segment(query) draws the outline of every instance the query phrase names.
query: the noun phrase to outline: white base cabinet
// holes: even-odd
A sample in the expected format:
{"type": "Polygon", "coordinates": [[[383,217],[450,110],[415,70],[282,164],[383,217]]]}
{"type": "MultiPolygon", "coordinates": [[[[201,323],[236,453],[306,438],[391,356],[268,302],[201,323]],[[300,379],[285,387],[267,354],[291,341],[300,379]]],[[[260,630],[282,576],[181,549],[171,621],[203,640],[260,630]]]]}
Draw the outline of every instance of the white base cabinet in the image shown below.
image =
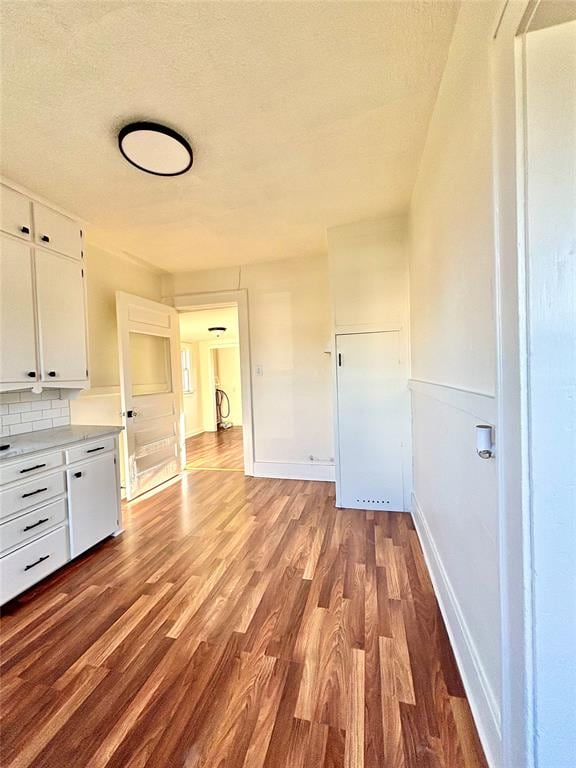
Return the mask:
{"type": "Polygon", "coordinates": [[[116,485],[116,472],[115,455],[106,453],[97,458],[88,460],[67,470],[67,478],[71,558],[79,555],[115,531],[118,526],[118,509],[116,485]]]}
{"type": "Polygon", "coordinates": [[[0,465],[0,605],[12,599],[72,559],[121,529],[120,485],[118,469],[117,438],[109,434],[99,439],[87,440],[59,449],[3,461],[0,465]]]}

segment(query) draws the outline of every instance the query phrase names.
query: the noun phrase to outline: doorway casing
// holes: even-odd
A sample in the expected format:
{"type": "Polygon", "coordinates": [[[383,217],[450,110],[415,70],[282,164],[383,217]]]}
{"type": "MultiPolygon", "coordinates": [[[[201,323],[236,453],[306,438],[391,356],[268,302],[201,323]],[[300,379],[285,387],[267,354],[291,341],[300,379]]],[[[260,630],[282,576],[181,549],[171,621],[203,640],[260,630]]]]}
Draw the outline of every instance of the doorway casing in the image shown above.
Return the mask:
{"type": "Polygon", "coordinates": [[[242,406],[244,470],[245,475],[254,476],[254,451],[253,410],[249,324],[248,297],[245,289],[180,295],[171,298],[172,306],[180,313],[197,310],[201,308],[206,309],[226,305],[236,305],[238,314],[240,366],[242,406]]]}

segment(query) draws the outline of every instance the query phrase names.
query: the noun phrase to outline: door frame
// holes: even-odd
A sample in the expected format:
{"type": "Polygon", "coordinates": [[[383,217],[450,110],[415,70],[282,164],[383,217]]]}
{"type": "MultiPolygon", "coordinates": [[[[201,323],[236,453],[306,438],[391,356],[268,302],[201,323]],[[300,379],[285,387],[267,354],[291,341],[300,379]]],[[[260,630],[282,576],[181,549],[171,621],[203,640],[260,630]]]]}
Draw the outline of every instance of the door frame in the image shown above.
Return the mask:
{"type": "Polygon", "coordinates": [[[186,294],[175,296],[170,299],[171,305],[180,313],[197,310],[201,307],[205,308],[216,307],[222,305],[236,305],[238,313],[239,335],[238,345],[239,345],[242,398],[243,442],[244,473],[248,476],[254,476],[254,444],[253,401],[251,371],[250,335],[248,295],[245,289],[186,294]]]}
{"type": "MultiPolygon", "coordinates": [[[[546,575],[534,573],[533,552],[533,495],[530,453],[532,419],[529,343],[532,322],[527,287],[530,279],[526,235],[526,163],[524,42],[537,9],[546,7],[540,0],[502,0],[502,9],[494,29],[492,58],[494,119],[493,126],[494,147],[495,309],[497,344],[497,451],[501,610],[502,694],[501,716],[502,766],[532,768],[536,763],[536,741],[538,737],[536,672],[534,661],[534,636],[535,626],[534,593],[536,581],[546,575]]],[[[555,14],[552,3],[546,14],[555,14]]]]}

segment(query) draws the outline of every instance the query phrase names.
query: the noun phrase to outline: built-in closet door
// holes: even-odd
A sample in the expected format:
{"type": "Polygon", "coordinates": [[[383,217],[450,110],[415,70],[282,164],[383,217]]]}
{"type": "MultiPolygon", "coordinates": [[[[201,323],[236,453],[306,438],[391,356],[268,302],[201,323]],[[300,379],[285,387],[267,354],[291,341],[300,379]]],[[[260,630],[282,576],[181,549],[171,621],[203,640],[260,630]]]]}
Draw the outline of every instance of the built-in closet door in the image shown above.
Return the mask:
{"type": "Polygon", "coordinates": [[[398,331],[336,335],[336,342],[338,458],[337,477],[339,505],[348,508],[403,511],[402,440],[405,412],[406,379],[401,365],[400,335],[398,331]]]}
{"type": "Polygon", "coordinates": [[[0,379],[1,383],[24,383],[28,384],[36,378],[36,367],[34,304],[31,248],[25,243],[3,236],[0,241],[0,379]]]}
{"type": "Polygon", "coordinates": [[[84,304],[85,300],[83,270],[80,262],[38,248],[35,255],[41,373],[41,380],[47,384],[62,385],[85,381],[87,377],[87,365],[84,304]]]}

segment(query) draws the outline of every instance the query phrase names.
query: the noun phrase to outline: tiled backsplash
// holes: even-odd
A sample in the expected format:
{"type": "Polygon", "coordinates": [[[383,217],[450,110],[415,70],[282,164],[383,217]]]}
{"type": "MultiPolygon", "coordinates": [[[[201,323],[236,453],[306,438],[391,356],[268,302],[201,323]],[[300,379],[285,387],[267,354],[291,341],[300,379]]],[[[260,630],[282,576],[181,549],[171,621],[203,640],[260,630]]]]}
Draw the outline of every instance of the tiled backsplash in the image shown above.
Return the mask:
{"type": "Polygon", "coordinates": [[[23,391],[0,393],[0,432],[2,436],[13,435],[55,427],[68,425],[70,421],[69,401],[62,398],[60,390],[45,390],[40,394],[34,394],[30,391],[23,391]]]}

